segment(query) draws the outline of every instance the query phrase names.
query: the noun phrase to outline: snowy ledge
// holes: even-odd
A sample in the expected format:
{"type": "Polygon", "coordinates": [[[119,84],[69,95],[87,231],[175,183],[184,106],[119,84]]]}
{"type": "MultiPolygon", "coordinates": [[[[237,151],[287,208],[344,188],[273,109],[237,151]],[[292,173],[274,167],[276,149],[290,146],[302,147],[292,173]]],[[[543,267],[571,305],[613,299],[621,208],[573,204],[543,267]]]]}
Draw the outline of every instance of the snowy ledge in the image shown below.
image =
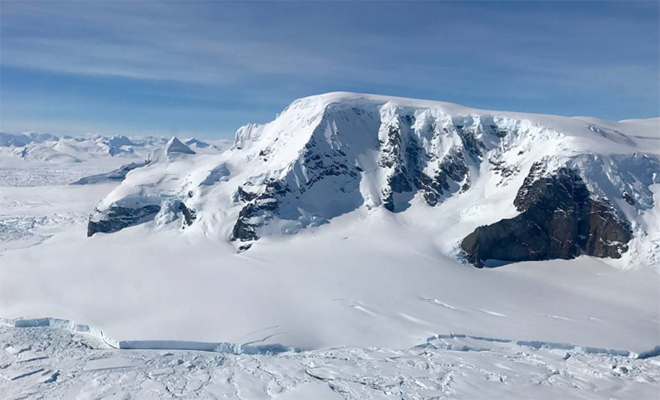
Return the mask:
{"type": "Polygon", "coordinates": [[[202,351],[232,354],[246,354],[250,355],[263,354],[271,355],[289,352],[299,353],[303,350],[275,343],[258,345],[253,342],[241,344],[226,342],[206,342],[171,340],[138,340],[120,341],[107,337],[102,330],[83,324],[79,324],[66,319],[44,317],[42,318],[0,318],[0,324],[16,328],[33,328],[37,327],[62,329],[77,333],[89,334],[101,340],[109,346],[115,349],[138,350],[181,350],[202,351]]]}
{"type": "Polygon", "coordinates": [[[540,341],[513,340],[451,333],[448,335],[435,335],[428,338],[426,343],[416,347],[420,348],[425,348],[442,349],[460,351],[489,351],[489,348],[475,347],[468,345],[457,345],[449,343],[442,339],[466,339],[469,341],[481,341],[495,343],[514,344],[518,346],[523,346],[530,347],[534,349],[540,349],[573,351],[588,354],[610,355],[638,359],[645,359],[653,357],[660,356],[660,346],[657,346],[652,349],[638,353],[627,350],[619,350],[578,345],[567,343],[540,341]]]}
{"type": "MultiPolygon", "coordinates": [[[[226,354],[267,355],[274,355],[284,353],[301,353],[303,349],[291,347],[276,343],[256,345],[252,342],[241,344],[226,342],[206,342],[171,340],[131,340],[117,341],[106,336],[102,330],[84,324],[80,324],[65,319],[42,317],[44,318],[0,318],[0,324],[15,328],[33,328],[37,327],[63,329],[75,333],[89,334],[101,340],[109,346],[115,349],[138,350],[183,350],[213,352],[226,354]]],[[[660,344],[649,350],[638,353],[632,351],[602,348],[565,343],[540,341],[514,340],[470,335],[466,334],[451,333],[434,335],[426,339],[426,343],[413,347],[458,351],[491,351],[493,346],[502,345],[512,345],[551,350],[572,351],[587,354],[607,355],[637,359],[645,359],[660,356],[660,344]]]]}

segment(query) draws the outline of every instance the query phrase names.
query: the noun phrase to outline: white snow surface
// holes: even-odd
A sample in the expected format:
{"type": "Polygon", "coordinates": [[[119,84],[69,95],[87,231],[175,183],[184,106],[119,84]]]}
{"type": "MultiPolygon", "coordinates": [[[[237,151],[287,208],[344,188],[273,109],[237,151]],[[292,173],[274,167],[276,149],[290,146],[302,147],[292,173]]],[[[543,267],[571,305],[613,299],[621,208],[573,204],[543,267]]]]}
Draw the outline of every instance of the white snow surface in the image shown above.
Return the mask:
{"type": "MultiPolygon", "coordinates": [[[[0,249],[0,316],[7,318],[61,318],[91,326],[110,342],[141,348],[180,348],[175,356],[163,356],[156,350],[103,350],[110,362],[84,369],[102,350],[71,347],[75,340],[57,332],[49,342],[48,361],[34,361],[36,369],[72,371],[67,391],[122,396],[118,391],[151,390],[161,397],[162,386],[184,393],[196,373],[208,399],[226,392],[236,398],[314,397],[379,398],[405,391],[413,397],[645,397],[658,392],[658,361],[633,359],[660,346],[660,277],[658,273],[660,173],[654,172],[660,119],[621,122],[478,110],[447,103],[347,93],[333,93],[297,100],[268,125],[248,125],[238,130],[233,147],[223,153],[199,151],[154,158],[151,164],[131,171],[120,185],[67,186],[67,190],[0,187],[0,202],[16,209],[6,217],[18,216],[22,225],[41,215],[51,219],[64,208],[77,215],[70,223],[59,225],[48,239],[0,249]],[[542,159],[555,169],[565,165],[579,166],[591,190],[615,204],[631,221],[635,234],[628,253],[618,260],[589,258],[520,263],[478,270],[456,259],[458,242],[477,227],[517,215],[512,201],[533,163],[542,159]],[[427,206],[419,196],[397,200],[410,205],[396,214],[383,209],[383,186],[389,170],[379,167],[378,142],[387,128],[409,115],[416,117],[410,133],[436,161],[464,145],[450,128],[460,123],[486,143],[482,163],[470,162],[470,189],[448,192],[436,207],[427,206]],[[312,143],[320,156],[330,155],[363,170],[356,180],[331,175],[281,206],[278,216],[262,221],[258,239],[249,250],[241,253],[229,238],[242,205],[237,199],[238,186],[257,194],[269,179],[281,179],[295,188],[302,187],[316,175],[304,161],[305,147],[312,143]],[[112,234],[97,234],[87,239],[83,215],[98,215],[114,205],[168,204],[178,199],[197,212],[196,222],[184,229],[168,215],[112,234]],[[262,348],[304,351],[283,356],[203,354],[192,351],[210,343],[226,349],[262,348]],[[490,159],[501,161],[514,172],[507,178],[491,168],[490,159]],[[495,137],[484,130],[491,125],[507,130],[507,136],[495,137]],[[171,357],[192,363],[192,368],[170,365],[171,357]],[[510,391],[521,385],[532,385],[542,392],[510,391]],[[110,391],[108,381],[134,384],[110,391]],[[622,190],[637,200],[633,206],[622,200],[622,190]],[[398,390],[382,380],[403,381],[398,390]],[[228,368],[218,370],[218,359],[228,368]]],[[[3,328],[0,340],[13,346],[38,346],[46,328],[3,328]]],[[[0,388],[16,395],[30,386],[22,384],[0,388]]],[[[0,244],[11,242],[3,231],[0,224],[0,244]]],[[[37,373],[15,380],[41,379],[37,373]]],[[[431,172],[437,166],[430,160],[425,167],[431,172]]],[[[62,388],[56,398],[68,398],[62,388]]]]}
{"type": "Polygon", "coordinates": [[[273,354],[243,354],[172,350],[116,350],[94,336],[83,333],[73,333],[60,328],[8,328],[0,325],[0,396],[6,399],[40,398],[55,399],[164,399],[187,398],[218,399],[319,399],[418,399],[441,398],[472,399],[510,398],[651,399],[657,397],[660,365],[657,359],[639,359],[576,348],[559,349],[522,343],[494,342],[484,338],[440,337],[410,349],[355,348],[347,347],[300,352],[288,352],[273,354]]]}

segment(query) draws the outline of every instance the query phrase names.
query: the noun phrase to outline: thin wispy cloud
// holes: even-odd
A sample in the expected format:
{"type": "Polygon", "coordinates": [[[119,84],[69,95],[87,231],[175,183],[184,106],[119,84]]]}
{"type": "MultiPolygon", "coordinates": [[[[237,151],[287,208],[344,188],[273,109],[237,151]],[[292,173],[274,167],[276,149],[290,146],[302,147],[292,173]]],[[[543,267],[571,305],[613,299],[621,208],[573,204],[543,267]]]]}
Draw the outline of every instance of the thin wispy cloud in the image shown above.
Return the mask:
{"type": "Polygon", "coordinates": [[[619,3],[451,2],[432,3],[320,2],[124,2],[34,1],[2,3],[0,61],[1,130],[31,130],[56,116],[58,121],[88,121],[93,114],[99,130],[136,127],[158,131],[187,128],[209,134],[234,131],[241,123],[266,121],[294,98],[332,90],[362,91],[451,101],[484,108],[595,116],[612,119],[657,115],[659,76],[658,4],[654,2],[619,3]],[[172,121],[172,111],[179,112],[180,120],[172,121]],[[142,111],[163,109],[163,114],[142,111]],[[43,101],[50,98],[57,106],[43,101]]]}

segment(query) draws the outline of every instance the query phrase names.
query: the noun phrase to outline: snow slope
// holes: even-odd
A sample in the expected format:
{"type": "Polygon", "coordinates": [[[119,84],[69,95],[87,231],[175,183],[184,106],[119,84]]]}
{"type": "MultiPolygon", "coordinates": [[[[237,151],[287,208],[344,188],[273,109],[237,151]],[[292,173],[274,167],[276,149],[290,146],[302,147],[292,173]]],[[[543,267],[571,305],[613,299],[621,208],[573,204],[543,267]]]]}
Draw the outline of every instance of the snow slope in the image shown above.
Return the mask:
{"type": "Polygon", "coordinates": [[[261,341],[308,349],[342,346],[405,348],[419,344],[431,335],[450,332],[519,340],[537,340],[643,352],[658,345],[660,310],[656,300],[660,294],[657,273],[647,267],[623,272],[592,258],[515,264],[502,268],[478,270],[439,253],[431,239],[419,234],[416,227],[385,218],[372,219],[365,228],[347,216],[333,226],[316,227],[287,239],[265,239],[251,250],[237,254],[232,246],[209,237],[183,235],[166,229],[155,232],[145,224],[121,232],[84,239],[84,226],[57,235],[37,247],[3,253],[0,271],[0,307],[4,317],[60,317],[95,326],[116,340],[170,340],[241,343],[261,341]]]}

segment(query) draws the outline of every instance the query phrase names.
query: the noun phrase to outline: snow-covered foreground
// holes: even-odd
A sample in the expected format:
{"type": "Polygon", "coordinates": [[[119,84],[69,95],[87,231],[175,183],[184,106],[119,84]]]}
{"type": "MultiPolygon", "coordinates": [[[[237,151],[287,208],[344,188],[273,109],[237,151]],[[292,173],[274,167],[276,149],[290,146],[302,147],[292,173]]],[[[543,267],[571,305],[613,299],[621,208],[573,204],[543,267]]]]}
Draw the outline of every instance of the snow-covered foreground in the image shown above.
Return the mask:
{"type": "Polygon", "coordinates": [[[15,328],[0,325],[0,397],[7,399],[39,398],[48,399],[157,399],[187,398],[214,399],[415,399],[444,398],[467,399],[490,398],[512,398],[655,399],[659,394],[660,362],[657,358],[639,359],[576,349],[563,350],[479,339],[449,337],[432,339],[422,345],[402,350],[342,347],[330,349],[272,354],[236,354],[192,351],[116,350],[89,334],[80,334],[57,328],[15,328]]]}

